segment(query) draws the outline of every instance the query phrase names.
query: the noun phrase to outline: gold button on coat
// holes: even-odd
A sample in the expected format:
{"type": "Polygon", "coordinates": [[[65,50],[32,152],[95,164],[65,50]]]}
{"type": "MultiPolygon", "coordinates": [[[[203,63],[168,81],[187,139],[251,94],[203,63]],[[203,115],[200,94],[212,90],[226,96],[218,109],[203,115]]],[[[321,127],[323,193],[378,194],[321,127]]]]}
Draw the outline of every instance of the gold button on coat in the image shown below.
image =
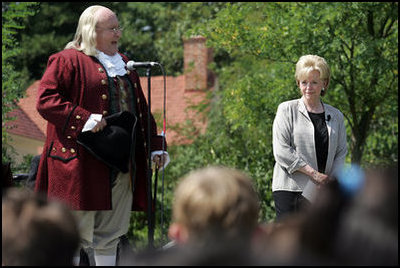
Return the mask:
{"type": "Polygon", "coordinates": [[[104,79],[102,79],[101,82],[102,85],[106,85],[107,83],[108,82],[104,79]]]}
{"type": "Polygon", "coordinates": [[[74,130],[77,128],[75,126],[71,126],[71,129],[74,130]]]}
{"type": "Polygon", "coordinates": [[[63,147],[61,150],[64,154],[66,152],[66,148],[63,147]]]}
{"type": "Polygon", "coordinates": [[[67,139],[71,139],[72,138],[69,134],[67,137],[67,139]]]}
{"type": "Polygon", "coordinates": [[[104,94],[101,96],[103,100],[106,100],[108,98],[106,94],[104,94]]]}
{"type": "Polygon", "coordinates": [[[76,151],[72,148],[71,147],[70,151],[73,155],[76,151]]]}
{"type": "Polygon", "coordinates": [[[108,113],[108,111],[103,111],[103,115],[107,115],[108,113]]]}
{"type": "Polygon", "coordinates": [[[81,119],[81,116],[80,115],[76,115],[76,119],[79,119],[77,120],[81,119]]]}
{"type": "Polygon", "coordinates": [[[98,70],[100,73],[104,73],[104,72],[103,68],[98,68],[98,70]]]}

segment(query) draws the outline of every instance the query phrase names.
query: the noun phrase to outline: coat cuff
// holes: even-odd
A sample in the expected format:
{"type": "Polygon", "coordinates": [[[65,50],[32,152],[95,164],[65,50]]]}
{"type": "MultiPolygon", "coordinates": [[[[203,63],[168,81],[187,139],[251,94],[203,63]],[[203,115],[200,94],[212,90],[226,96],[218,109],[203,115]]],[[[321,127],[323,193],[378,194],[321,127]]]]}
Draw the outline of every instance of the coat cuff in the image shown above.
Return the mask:
{"type": "Polygon", "coordinates": [[[82,130],[85,124],[89,118],[91,113],[77,106],[76,106],[71,112],[68,117],[63,129],[63,134],[69,139],[77,139],[77,137],[82,130]]]}

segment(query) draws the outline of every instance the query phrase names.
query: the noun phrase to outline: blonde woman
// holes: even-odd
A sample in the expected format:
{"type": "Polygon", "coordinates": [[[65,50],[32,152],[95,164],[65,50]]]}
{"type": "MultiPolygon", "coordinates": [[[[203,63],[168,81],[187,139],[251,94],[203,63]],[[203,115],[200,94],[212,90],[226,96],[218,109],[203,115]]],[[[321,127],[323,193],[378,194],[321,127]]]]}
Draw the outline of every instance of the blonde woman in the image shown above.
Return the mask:
{"type": "Polygon", "coordinates": [[[289,213],[299,211],[303,205],[312,200],[314,188],[327,182],[332,174],[344,164],[347,151],[346,132],[343,114],[336,108],[323,102],[320,98],[327,93],[330,80],[330,69],[325,59],[316,55],[306,55],[297,60],[295,78],[301,93],[301,98],[284,102],[279,105],[273,125],[273,151],[276,163],[274,167],[272,187],[277,219],[289,213]]]}

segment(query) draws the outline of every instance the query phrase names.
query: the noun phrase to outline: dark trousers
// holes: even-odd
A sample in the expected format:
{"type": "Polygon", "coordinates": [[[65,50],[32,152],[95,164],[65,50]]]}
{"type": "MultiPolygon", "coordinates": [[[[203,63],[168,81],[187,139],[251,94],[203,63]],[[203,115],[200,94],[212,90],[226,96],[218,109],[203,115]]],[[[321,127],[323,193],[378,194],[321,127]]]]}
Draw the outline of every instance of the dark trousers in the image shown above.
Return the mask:
{"type": "Polygon", "coordinates": [[[301,192],[279,191],[274,191],[273,193],[273,197],[275,205],[276,215],[276,220],[279,220],[288,215],[292,213],[296,213],[305,209],[310,203],[308,200],[301,195],[301,192]]]}

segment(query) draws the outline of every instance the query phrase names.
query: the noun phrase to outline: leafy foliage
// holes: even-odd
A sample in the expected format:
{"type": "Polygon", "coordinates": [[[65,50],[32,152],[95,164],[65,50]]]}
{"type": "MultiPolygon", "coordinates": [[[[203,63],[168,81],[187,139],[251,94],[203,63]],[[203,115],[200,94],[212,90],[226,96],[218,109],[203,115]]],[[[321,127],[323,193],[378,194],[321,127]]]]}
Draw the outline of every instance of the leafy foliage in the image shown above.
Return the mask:
{"type": "Polygon", "coordinates": [[[13,148],[7,146],[8,135],[5,123],[14,119],[10,117],[8,113],[14,109],[19,98],[23,96],[24,92],[24,88],[20,86],[22,78],[19,72],[16,71],[14,67],[16,56],[21,53],[19,42],[15,39],[18,32],[25,28],[25,19],[34,14],[33,7],[37,4],[26,2],[17,2],[3,3],[2,1],[2,162],[12,162],[11,155],[13,152],[13,148]]]}
{"type": "Polygon", "coordinates": [[[300,97],[294,78],[295,64],[300,56],[306,54],[316,54],[325,57],[331,66],[332,76],[328,94],[324,101],[338,108],[345,114],[350,154],[347,161],[367,163],[392,163],[398,161],[397,146],[398,129],[397,106],[392,104],[397,98],[397,90],[393,90],[397,82],[397,37],[397,3],[241,3],[227,4],[213,19],[204,24],[196,24],[189,32],[190,36],[200,34],[207,37],[208,45],[215,49],[217,63],[213,66],[219,77],[219,87],[214,96],[207,133],[199,138],[192,144],[180,150],[169,170],[174,178],[193,168],[211,164],[221,164],[245,170],[254,180],[262,201],[262,211],[261,220],[268,221],[274,218],[271,190],[271,183],[274,160],[272,152],[272,122],[279,102],[300,97]],[[221,54],[230,56],[221,60],[221,54]]]}
{"type": "MultiPolygon", "coordinates": [[[[233,57],[234,71],[227,67],[220,68],[220,76],[230,72],[235,72],[236,76],[230,76],[224,89],[233,92],[236,86],[236,81],[254,71],[254,66],[266,61],[283,64],[279,69],[265,64],[265,69],[282,77],[282,86],[291,89],[295,79],[284,80],[287,74],[294,75],[294,64],[302,54],[317,54],[326,58],[331,67],[332,75],[329,91],[325,101],[339,108],[345,115],[349,127],[348,136],[351,162],[362,162],[362,158],[366,156],[373,161],[374,156],[364,149],[368,137],[378,138],[383,136],[392,135],[389,140],[397,139],[398,131],[393,131],[377,134],[370,129],[378,130],[379,120],[391,120],[390,124],[397,125],[397,108],[392,101],[397,100],[399,90],[394,90],[398,82],[398,3],[350,3],[346,2],[324,3],[299,3],[241,3],[229,5],[218,13],[216,19],[194,29],[207,37],[210,45],[218,50],[224,50],[233,57]],[[390,111],[389,117],[383,115],[390,111]],[[246,71],[240,66],[247,66],[246,71]]],[[[253,108],[254,102],[246,103],[245,92],[236,92],[236,97],[228,100],[232,119],[246,111],[245,106],[253,108]]],[[[268,98],[274,98],[275,77],[271,77],[265,88],[260,88],[257,79],[252,80],[251,90],[256,96],[258,92],[266,91],[272,93],[268,98]]],[[[398,161],[396,147],[391,147],[392,153],[386,153],[386,162],[398,161]]],[[[250,120],[247,116],[240,119],[241,123],[250,120]]],[[[279,102],[271,103],[276,107],[279,102]]],[[[225,66],[232,66],[231,62],[225,66]]]]}

